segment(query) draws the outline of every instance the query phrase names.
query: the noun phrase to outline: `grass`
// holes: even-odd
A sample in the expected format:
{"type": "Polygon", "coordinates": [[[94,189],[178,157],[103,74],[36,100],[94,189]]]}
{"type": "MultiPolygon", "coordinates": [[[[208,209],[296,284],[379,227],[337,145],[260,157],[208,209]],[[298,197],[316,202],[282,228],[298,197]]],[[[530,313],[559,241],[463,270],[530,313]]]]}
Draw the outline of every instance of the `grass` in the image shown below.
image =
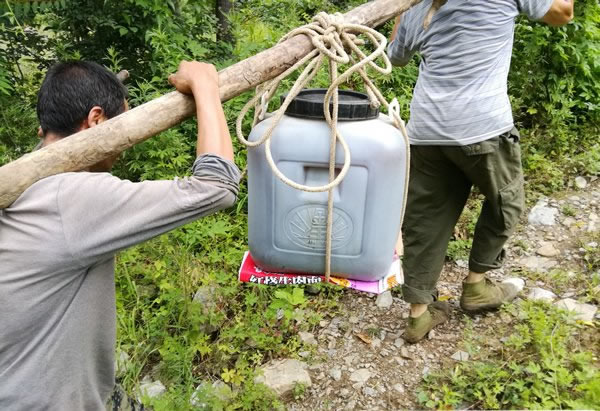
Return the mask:
{"type": "Polygon", "coordinates": [[[456,364],[449,364],[440,372],[426,376],[418,398],[423,407],[438,409],[468,408],[481,409],[598,409],[600,405],[600,367],[597,348],[600,343],[600,335],[574,320],[570,314],[546,303],[525,301],[521,303],[507,306],[504,310],[511,320],[501,325],[477,330],[470,323],[465,334],[464,349],[470,353],[470,360],[456,364]]]}
{"type": "Polygon", "coordinates": [[[298,331],[312,330],[326,313],[336,311],[339,290],[323,285],[318,296],[305,296],[302,288],[272,288],[238,283],[237,272],[245,247],[246,219],[234,212],[209,217],[121,253],[118,259],[117,276],[118,350],[128,355],[119,374],[120,382],[130,394],[136,394],[139,381],[146,376],[153,380],[160,380],[169,390],[159,399],[146,399],[146,403],[157,409],[189,409],[192,396],[199,402],[209,404],[211,409],[273,409],[281,407],[280,401],[253,382],[256,368],[273,358],[297,356],[298,352],[306,349],[297,337],[298,331]],[[232,387],[232,395],[224,400],[214,393],[209,383],[219,380],[232,387]],[[203,297],[197,302],[193,298],[199,288],[203,297]],[[204,389],[194,394],[200,384],[204,389]]]}

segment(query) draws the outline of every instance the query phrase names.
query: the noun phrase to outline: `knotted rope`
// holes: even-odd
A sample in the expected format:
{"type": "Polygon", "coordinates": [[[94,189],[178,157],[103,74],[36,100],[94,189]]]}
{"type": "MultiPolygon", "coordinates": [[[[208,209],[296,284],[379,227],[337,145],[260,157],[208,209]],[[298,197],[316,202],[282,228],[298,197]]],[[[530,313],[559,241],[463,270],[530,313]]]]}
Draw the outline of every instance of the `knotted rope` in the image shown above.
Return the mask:
{"type": "MultiPolygon", "coordinates": [[[[346,23],[340,13],[332,15],[323,12],[316,15],[311,23],[291,31],[281,39],[280,43],[294,36],[302,34],[309,36],[315,49],[277,77],[257,87],[255,96],[243,107],[236,121],[236,131],[238,139],[248,147],[257,147],[264,143],[267,160],[274,174],[283,182],[296,189],[308,192],[328,192],[326,243],[326,263],[325,270],[326,280],[330,281],[331,269],[333,210],[333,189],[341,183],[350,168],[351,154],[347,143],[338,130],[338,87],[356,73],[362,78],[368,95],[374,107],[384,106],[395,126],[400,129],[406,141],[407,157],[409,144],[405,124],[399,114],[399,105],[396,99],[390,105],[383,95],[369,78],[365,69],[370,67],[379,73],[389,75],[393,69],[386,53],[387,38],[374,29],[362,25],[346,23]],[[271,136],[292,101],[312,80],[320,70],[325,60],[329,61],[329,74],[331,83],[324,97],[324,116],[331,130],[329,165],[329,183],[322,186],[306,186],[293,181],[284,175],[276,165],[271,153],[271,136]],[[273,114],[271,125],[259,140],[251,142],[245,138],[242,129],[242,122],[251,108],[255,108],[253,126],[266,115],[269,101],[275,94],[282,80],[305,65],[306,65],[281,105],[273,114]],[[336,144],[338,140],[344,151],[344,162],[341,172],[335,177],[336,144]],[[365,41],[359,38],[360,34],[366,37],[375,49],[371,54],[365,54],[359,46],[364,45],[365,41]],[[340,75],[338,72],[338,64],[354,64],[340,75]],[[376,60],[382,58],[383,66],[376,65],[376,60]],[[332,111],[328,109],[332,102],[332,111]]],[[[405,199],[409,185],[405,184],[405,199]]],[[[407,175],[408,177],[409,158],[407,158],[407,175]]],[[[402,219],[405,215],[403,206],[402,219]]]]}

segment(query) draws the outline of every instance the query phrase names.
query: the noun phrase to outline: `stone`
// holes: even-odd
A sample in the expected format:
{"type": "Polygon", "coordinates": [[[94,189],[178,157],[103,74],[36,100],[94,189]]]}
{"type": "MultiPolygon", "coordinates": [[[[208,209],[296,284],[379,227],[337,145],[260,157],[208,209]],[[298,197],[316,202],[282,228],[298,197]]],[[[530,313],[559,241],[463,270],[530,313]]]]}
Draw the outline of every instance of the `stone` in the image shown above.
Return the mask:
{"type": "Polygon", "coordinates": [[[312,333],[306,332],[302,332],[302,331],[297,334],[302,342],[309,345],[318,345],[318,343],[315,337],[312,333]]]}
{"type": "Polygon", "coordinates": [[[141,402],[142,397],[154,398],[158,397],[167,391],[165,387],[160,380],[155,381],[151,381],[147,376],[142,381],[139,388],[138,399],[141,402]]]}
{"type": "Polygon", "coordinates": [[[520,292],[522,291],[525,285],[525,281],[523,279],[515,277],[513,277],[511,278],[506,279],[501,283],[506,283],[511,284],[516,287],[519,291],[520,292]]]}
{"type": "Polygon", "coordinates": [[[340,380],[342,376],[342,372],[340,368],[336,367],[334,367],[329,371],[329,375],[336,381],[338,381],[340,380]]]}
{"type": "Polygon", "coordinates": [[[350,381],[357,383],[364,383],[368,381],[372,374],[369,370],[362,368],[364,369],[359,369],[353,372],[350,376],[350,381]]]}
{"type": "Polygon", "coordinates": [[[372,341],[371,345],[373,349],[377,349],[381,348],[382,343],[381,339],[377,338],[373,338],[372,341]]]}
{"type": "Polygon", "coordinates": [[[270,362],[261,367],[262,375],[255,376],[255,382],[263,384],[275,391],[278,395],[283,396],[292,392],[297,384],[302,384],[308,388],[313,384],[309,374],[306,369],[307,365],[295,359],[284,359],[270,362]]]}
{"type": "Polygon", "coordinates": [[[527,297],[530,300],[538,300],[552,302],[557,296],[551,291],[536,287],[531,289],[530,292],[527,297]]]}
{"type": "Polygon", "coordinates": [[[314,284],[311,284],[305,287],[305,293],[309,295],[317,295],[319,294],[321,290],[318,286],[314,284]]]}
{"type": "Polygon", "coordinates": [[[525,258],[521,259],[520,263],[527,268],[532,271],[546,271],[556,266],[558,263],[555,261],[545,257],[530,256],[525,258]]]}
{"type": "Polygon", "coordinates": [[[563,225],[567,227],[570,227],[576,224],[577,220],[575,218],[571,217],[566,217],[562,222],[563,225]]]}
{"type": "Polygon", "coordinates": [[[341,321],[341,318],[337,317],[334,317],[330,322],[328,328],[329,330],[333,330],[333,331],[337,330],[341,321]]]}
{"type": "Polygon", "coordinates": [[[351,391],[350,390],[346,388],[342,388],[339,392],[340,396],[343,396],[341,397],[346,398],[350,396],[351,395],[351,391]]]}
{"type": "Polygon", "coordinates": [[[588,217],[589,223],[587,230],[588,232],[592,232],[596,231],[596,224],[598,220],[598,215],[594,213],[590,213],[588,217]]]}
{"type": "Polygon", "coordinates": [[[208,394],[216,398],[222,402],[226,402],[230,401],[234,397],[233,393],[231,389],[227,384],[220,380],[216,380],[211,384],[207,382],[202,382],[196,389],[192,395],[190,399],[190,404],[195,407],[204,408],[209,405],[203,402],[202,398],[208,394]]]}
{"type": "Polygon", "coordinates": [[[445,341],[454,341],[456,338],[456,336],[451,334],[444,334],[437,332],[436,332],[434,336],[434,337],[436,340],[445,341]]]}
{"type": "Polygon", "coordinates": [[[593,321],[595,315],[598,310],[596,306],[589,304],[580,303],[575,300],[568,298],[560,300],[555,304],[560,308],[570,311],[574,313],[577,320],[587,321],[588,322],[593,321]]]}
{"type": "Polygon", "coordinates": [[[400,332],[389,332],[386,334],[386,338],[391,341],[394,340],[395,340],[401,336],[403,334],[400,332]]]}
{"type": "Polygon", "coordinates": [[[363,394],[370,397],[373,397],[377,395],[377,392],[372,388],[367,386],[363,388],[363,394]]]}
{"type": "Polygon", "coordinates": [[[404,394],[405,393],[405,389],[404,386],[400,383],[398,383],[394,385],[393,388],[396,392],[400,394],[404,394]]]}
{"type": "Polygon", "coordinates": [[[405,342],[404,339],[400,338],[397,338],[394,342],[394,344],[396,348],[400,348],[404,346],[405,342]]]}
{"type": "Polygon", "coordinates": [[[357,316],[352,316],[349,318],[349,322],[352,324],[357,324],[361,321],[360,320],[357,316]]]}
{"type": "Polygon", "coordinates": [[[393,302],[393,298],[390,290],[388,290],[378,295],[376,301],[376,305],[378,308],[382,308],[386,309],[391,307],[393,302]]]}
{"type": "Polygon", "coordinates": [[[542,243],[541,247],[537,249],[536,253],[541,256],[546,257],[553,257],[557,256],[561,254],[560,250],[559,250],[555,247],[553,243],[547,242],[546,243],[542,243]]]}
{"type": "Polygon", "coordinates": [[[217,304],[217,299],[215,293],[215,286],[200,286],[193,298],[193,301],[200,304],[206,308],[215,308],[217,304]]]}
{"type": "Polygon", "coordinates": [[[529,224],[535,225],[539,225],[552,226],[556,224],[556,218],[559,214],[559,210],[553,207],[548,207],[548,199],[541,199],[532,209],[529,214],[528,219],[529,224]]]}
{"type": "Polygon", "coordinates": [[[355,353],[347,355],[344,359],[344,363],[345,362],[347,366],[350,366],[356,361],[358,354],[355,353]]]}
{"type": "Polygon", "coordinates": [[[457,351],[450,357],[456,361],[466,361],[469,359],[469,355],[467,352],[463,351],[457,351]]]}
{"type": "Polygon", "coordinates": [[[121,376],[122,375],[126,372],[130,362],[130,356],[124,351],[122,351],[118,349],[118,353],[115,357],[115,372],[117,376],[121,376]]]}
{"type": "Polygon", "coordinates": [[[408,359],[412,359],[413,358],[406,347],[402,347],[400,350],[400,355],[404,358],[408,359]]]}
{"type": "Polygon", "coordinates": [[[469,261],[460,259],[461,260],[456,260],[455,263],[458,267],[465,269],[469,268],[468,267],[468,262],[469,261]]]}
{"type": "Polygon", "coordinates": [[[588,186],[588,182],[587,181],[584,177],[580,176],[579,176],[575,178],[575,186],[579,189],[584,189],[588,186]]]}

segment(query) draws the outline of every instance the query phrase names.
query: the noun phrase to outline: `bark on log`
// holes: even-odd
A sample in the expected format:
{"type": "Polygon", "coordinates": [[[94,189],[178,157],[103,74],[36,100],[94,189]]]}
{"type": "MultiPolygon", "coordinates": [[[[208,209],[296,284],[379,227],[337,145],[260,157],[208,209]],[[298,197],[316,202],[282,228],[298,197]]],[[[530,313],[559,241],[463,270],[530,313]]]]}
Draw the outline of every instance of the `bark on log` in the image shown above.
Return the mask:
{"type": "MultiPolygon", "coordinates": [[[[195,113],[195,107],[193,98],[174,91],[91,128],[54,143],[40,150],[26,155],[0,168],[0,209],[7,208],[31,185],[43,178],[64,172],[82,170],[104,159],[117,154],[181,122],[195,113]]],[[[223,102],[235,97],[280,74],[311,51],[313,47],[307,36],[299,35],[219,72],[220,94],[223,102]]],[[[423,0],[375,0],[347,12],[344,16],[347,22],[376,27],[407,10],[423,0]]]]}

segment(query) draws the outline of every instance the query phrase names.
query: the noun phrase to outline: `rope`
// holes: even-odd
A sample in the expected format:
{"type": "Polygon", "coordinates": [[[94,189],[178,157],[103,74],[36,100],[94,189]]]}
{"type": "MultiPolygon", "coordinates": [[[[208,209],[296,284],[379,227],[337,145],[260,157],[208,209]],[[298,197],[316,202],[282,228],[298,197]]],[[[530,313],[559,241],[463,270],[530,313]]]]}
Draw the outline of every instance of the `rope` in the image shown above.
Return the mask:
{"type": "MultiPolygon", "coordinates": [[[[328,282],[331,274],[332,235],[333,217],[333,189],[339,185],[345,177],[351,165],[351,155],[348,144],[338,130],[338,87],[357,72],[362,79],[373,107],[385,106],[389,118],[402,133],[406,141],[407,153],[406,175],[408,181],[409,161],[409,144],[405,124],[399,114],[399,105],[396,99],[390,104],[367,75],[366,69],[369,67],[386,76],[392,72],[392,66],[386,54],[387,39],[377,31],[367,26],[345,23],[342,15],[338,13],[331,15],[323,12],[316,15],[311,23],[293,30],[282,38],[279,43],[297,35],[305,34],[309,37],[315,49],[277,77],[257,87],[256,94],[242,109],[236,121],[236,131],[238,139],[248,147],[256,147],[265,144],[266,159],[274,174],[284,183],[296,189],[308,192],[328,192],[326,243],[326,258],[325,275],[328,282]],[[276,165],[271,153],[271,136],[292,101],[313,79],[322,67],[325,60],[328,61],[330,79],[331,83],[324,97],[324,117],[331,129],[328,184],[320,186],[306,186],[293,181],[283,174],[276,165]],[[278,110],[273,113],[272,123],[263,136],[256,141],[250,142],[243,136],[242,123],[250,109],[254,107],[254,117],[253,126],[266,115],[269,103],[283,80],[303,66],[305,66],[278,110]],[[336,148],[338,141],[344,152],[344,163],[339,175],[335,177],[336,148]],[[375,50],[367,55],[358,47],[367,43],[358,37],[362,35],[368,39],[375,50]],[[353,64],[344,73],[338,74],[338,64],[353,64]],[[383,59],[383,67],[375,63],[377,59],[383,59]],[[333,110],[328,110],[331,102],[333,110]]],[[[406,180],[404,195],[405,199],[409,188],[406,180]]],[[[402,216],[403,221],[405,209],[403,205],[402,216]]]]}

